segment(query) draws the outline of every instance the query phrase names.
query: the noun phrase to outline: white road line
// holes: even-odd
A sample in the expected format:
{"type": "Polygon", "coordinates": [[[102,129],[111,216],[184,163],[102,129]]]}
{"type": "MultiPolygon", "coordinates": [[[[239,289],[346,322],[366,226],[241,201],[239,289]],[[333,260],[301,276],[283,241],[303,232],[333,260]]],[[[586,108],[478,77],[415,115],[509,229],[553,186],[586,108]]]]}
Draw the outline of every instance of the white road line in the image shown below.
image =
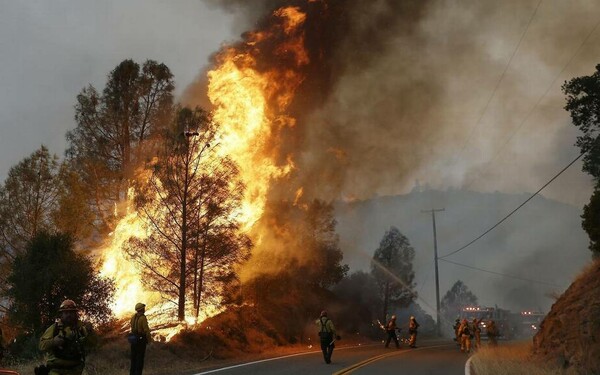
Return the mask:
{"type": "MultiPolygon", "coordinates": [[[[240,364],[208,371],[197,373],[192,375],[201,375],[214,373],[218,372],[232,369],[251,365],[261,363],[283,359],[288,358],[318,353],[321,353],[321,351],[312,351],[310,352],[306,352],[289,355],[277,357],[261,360],[245,363],[240,364]]],[[[335,350],[337,351],[356,348],[372,346],[377,346],[381,344],[369,344],[367,345],[359,345],[348,347],[344,347],[335,350]]]]}
{"type": "Polygon", "coordinates": [[[471,375],[471,361],[473,357],[469,357],[465,365],[465,375],[471,375]]]}

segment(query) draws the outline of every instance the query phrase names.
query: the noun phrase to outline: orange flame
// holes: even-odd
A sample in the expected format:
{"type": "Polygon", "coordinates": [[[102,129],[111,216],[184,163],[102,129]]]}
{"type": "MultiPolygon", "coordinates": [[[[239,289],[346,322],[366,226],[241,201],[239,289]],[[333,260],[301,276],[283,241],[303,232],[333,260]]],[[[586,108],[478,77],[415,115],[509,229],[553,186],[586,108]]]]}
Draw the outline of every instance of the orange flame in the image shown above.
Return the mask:
{"type": "MultiPolygon", "coordinates": [[[[251,233],[255,224],[263,215],[270,186],[275,181],[289,175],[294,168],[294,162],[288,157],[285,163],[276,162],[277,131],[282,127],[295,125],[295,120],[285,113],[303,79],[303,75],[293,68],[264,70],[258,71],[256,57],[262,43],[283,32],[285,39],[275,50],[276,55],[292,57],[297,69],[309,63],[309,58],[304,46],[304,33],[301,27],[307,18],[297,6],[277,9],[273,14],[275,22],[272,29],[248,34],[245,43],[238,47],[227,47],[217,56],[217,67],[208,73],[208,96],[214,107],[213,117],[221,129],[217,137],[219,156],[229,156],[239,167],[241,180],[246,187],[242,205],[236,214],[244,232],[251,233]]],[[[102,259],[101,274],[115,279],[117,284],[116,300],[112,308],[116,315],[122,317],[132,312],[132,306],[139,301],[144,301],[150,308],[160,308],[160,297],[158,293],[145,290],[139,279],[139,272],[123,253],[122,246],[132,236],[143,238],[147,235],[142,222],[135,213],[130,213],[120,221],[111,237],[111,243],[99,251],[102,259]]],[[[202,318],[219,312],[218,306],[207,308],[202,318]]],[[[259,243],[259,234],[253,233],[255,243],[259,243]]],[[[176,331],[172,330],[166,333],[168,339],[176,331]]],[[[298,190],[296,200],[302,196],[302,190],[298,190]]]]}

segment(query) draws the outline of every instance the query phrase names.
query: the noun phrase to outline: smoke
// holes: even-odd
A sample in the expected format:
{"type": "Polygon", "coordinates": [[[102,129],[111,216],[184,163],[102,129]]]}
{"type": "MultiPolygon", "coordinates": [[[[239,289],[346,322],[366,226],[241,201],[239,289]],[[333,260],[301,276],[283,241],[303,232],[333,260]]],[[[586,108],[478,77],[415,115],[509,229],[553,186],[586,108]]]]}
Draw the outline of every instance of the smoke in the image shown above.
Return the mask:
{"type": "MultiPolygon", "coordinates": [[[[296,119],[294,126],[283,126],[273,131],[274,157],[281,162],[292,159],[295,166],[293,178],[271,185],[270,201],[292,201],[301,187],[304,203],[316,198],[326,201],[368,199],[378,196],[407,193],[420,183],[437,189],[462,188],[486,192],[498,191],[516,193],[535,191],[579,153],[573,145],[577,133],[563,108],[564,100],[559,85],[572,77],[589,73],[600,59],[600,45],[597,32],[592,33],[600,14],[600,3],[589,0],[563,2],[528,0],[462,2],[455,0],[263,0],[250,2],[241,0],[204,0],[231,11],[238,18],[240,30],[262,31],[275,22],[272,12],[283,6],[295,6],[307,15],[303,30],[310,63],[299,67],[290,55],[284,58],[277,54],[281,39],[270,39],[261,45],[253,45],[258,70],[289,69],[302,75],[303,79],[291,104],[279,113],[296,119]]],[[[575,168],[543,192],[549,197],[571,204],[581,205],[589,199],[591,180],[575,168]]],[[[185,100],[190,103],[206,103],[203,73],[198,81],[187,89],[185,100]]],[[[248,33],[233,48],[247,48],[248,33]]]]}
{"type": "MultiPolygon", "coordinates": [[[[282,135],[281,157],[292,155],[298,167],[298,185],[303,187],[306,198],[340,199],[365,199],[378,195],[407,193],[418,180],[437,188],[468,187],[485,191],[533,191],[578,152],[572,145],[577,132],[569,124],[568,114],[564,112],[560,84],[571,77],[589,72],[600,58],[597,36],[591,35],[582,49],[575,53],[595,25],[600,5],[591,1],[578,1],[578,6],[555,2],[519,1],[463,3],[453,0],[419,1],[368,0],[352,1],[265,0],[261,1],[208,0],[209,4],[223,6],[245,21],[237,23],[260,31],[269,20],[268,15],[281,6],[296,6],[307,12],[306,43],[312,62],[305,71],[306,78],[290,110],[302,125],[282,135]]],[[[577,175],[576,185],[581,194],[575,197],[557,189],[548,191],[549,196],[571,203],[581,204],[586,201],[591,184],[585,176],[577,175]]]]}

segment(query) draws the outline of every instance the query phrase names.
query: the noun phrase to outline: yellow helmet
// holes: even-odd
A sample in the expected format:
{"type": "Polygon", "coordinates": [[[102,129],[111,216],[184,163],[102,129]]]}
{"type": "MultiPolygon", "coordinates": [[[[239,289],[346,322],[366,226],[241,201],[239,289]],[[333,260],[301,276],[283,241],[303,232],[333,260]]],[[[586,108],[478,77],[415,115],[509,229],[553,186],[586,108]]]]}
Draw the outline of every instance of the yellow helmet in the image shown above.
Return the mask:
{"type": "Polygon", "coordinates": [[[135,306],[135,310],[137,311],[141,311],[141,310],[145,309],[145,307],[146,305],[142,303],[137,303],[135,306]]]}
{"type": "Polygon", "coordinates": [[[59,311],[77,311],[79,310],[76,304],[73,300],[67,299],[60,304],[59,311]]]}

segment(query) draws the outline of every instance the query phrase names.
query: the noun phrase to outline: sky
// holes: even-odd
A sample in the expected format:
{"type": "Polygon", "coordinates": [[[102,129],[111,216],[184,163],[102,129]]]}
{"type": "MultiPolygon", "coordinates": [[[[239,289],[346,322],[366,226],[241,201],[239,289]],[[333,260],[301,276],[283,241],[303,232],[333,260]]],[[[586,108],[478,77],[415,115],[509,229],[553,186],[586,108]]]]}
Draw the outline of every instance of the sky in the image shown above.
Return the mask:
{"type": "MultiPolygon", "coordinates": [[[[340,77],[330,101],[324,104],[321,115],[336,124],[329,133],[314,132],[308,136],[328,141],[333,137],[351,144],[357,140],[344,138],[334,127],[360,127],[354,133],[361,134],[343,183],[352,188],[342,189],[342,198],[351,199],[406,193],[417,184],[429,184],[436,188],[467,188],[481,191],[534,192],[578,154],[573,145],[578,132],[570,123],[559,85],[575,75],[590,74],[600,58],[600,31],[594,28],[600,8],[594,1],[582,0],[567,4],[553,0],[486,2],[468,5],[451,0],[430,1],[413,34],[387,38],[388,49],[360,73],[340,77]],[[423,129],[415,140],[382,121],[381,131],[372,132],[352,122],[349,117],[363,121],[384,100],[377,93],[402,96],[402,90],[419,84],[432,85],[427,80],[435,80],[436,96],[414,99],[435,106],[426,116],[400,113],[423,129]],[[390,156],[419,145],[413,164],[410,157],[399,166],[385,167],[390,156]],[[407,145],[400,141],[383,149],[373,145],[391,137],[403,137],[411,142],[407,145]],[[413,82],[396,78],[408,71],[413,82]],[[358,92],[371,92],[367,100],[358,92]],[[370,171],[376,172],[378,177],[364,175],[370,171]],[[435,128],[441,129],[436,135],[430,131],[435,128]]],[[[179,95],[207,68],[208,57],[224,43],[237,40],[240,33],[253,22],[263,1],[243,2],[215,0],[170,2],[154,0],[102,1],[0,1],[0,130],[0,179],[4,179],[10,167],[44,144],[61,157],[66,146],[65,133],[75,126],[73,106],[80,90],[90,83],[102,90],[109,71],[127,57],[139,62],[150,59],[166,63],[174,74],[179,95]]],[[[548,197],[580,207],[588,201],[592,184],[578,162],[542,193],[548,197]]],[[[319,110],[312,116],[319,122],[319,110]]]]}
{"type": "Polygon", "coordinates": [[[59,1],[30,0],[22,1],[0,0],[0,180],[4,180],[10,168],[45,143],[51,151],[61,157],[66,147],[65,133],[75,127],[74,108],[77,94],[90,83],[100,90],[104,87],[108,73],[122,60],[130,58],[139,63],[151,59],[165,63],[175,76],[177,94],[181,93],[208,63],[208,57],[225,42],[234,38],[231,15],[213,6],[207,6],[201,1],[118,0],[98,1],[59,1]]]}

